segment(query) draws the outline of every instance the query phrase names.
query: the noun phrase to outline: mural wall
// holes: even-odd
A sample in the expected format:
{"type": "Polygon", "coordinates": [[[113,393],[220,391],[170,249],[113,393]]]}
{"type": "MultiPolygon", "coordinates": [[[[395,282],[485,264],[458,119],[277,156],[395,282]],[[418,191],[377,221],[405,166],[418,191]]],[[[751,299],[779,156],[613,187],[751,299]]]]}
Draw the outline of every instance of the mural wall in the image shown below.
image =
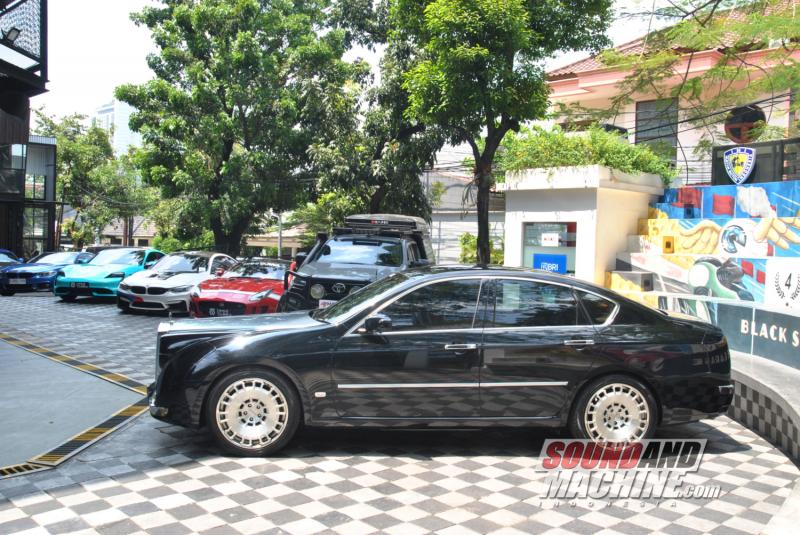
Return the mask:
{"type": "Polygon", "coordinates": [[[733,349],[766,357],[800,369],[800,180],[747,185],[726,185],[670,189],[650,208],[649,219],[639,221],[638,235],[629,238],[629,250],[617,256],[617,270],[608,275],[607,286],[659,308],[695,315],[719,325],[725,332],[733,349]]]}
{"type": "Polygon", "coordinates": [[[800,180],[753,185],[692,187],[667,190],[662,198],[650,209],[650,219],[640,221],[638,234],[630,252],[618,257],[618,270],[644,270],[654,273],[654,290],[760,303],[776,307],[800,310],[800,180]]]}

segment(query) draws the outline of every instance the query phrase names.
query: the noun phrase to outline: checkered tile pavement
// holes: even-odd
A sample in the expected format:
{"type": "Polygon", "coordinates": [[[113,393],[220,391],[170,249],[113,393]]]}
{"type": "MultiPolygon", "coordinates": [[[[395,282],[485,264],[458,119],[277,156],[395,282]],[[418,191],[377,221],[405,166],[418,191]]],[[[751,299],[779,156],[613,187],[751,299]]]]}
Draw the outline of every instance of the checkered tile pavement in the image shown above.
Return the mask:
{"type": "MultiPolygon", "coordinates": [[[[460,534],[481,533],[759,533],[779,508],[800,475],[800,471],[766,441],[727,418],[675,427],[660,436],[709,439],[708,448],[699,471],[686,477],[688,483],[721,485],[719,498],[677,501],[556,501],[545,498],[546,474],[535,470],[544,433],[521,430],[452,431],[421,432],[378,430],[305,430],[279,457],[250,459],[222,457],[205,434],[170,426],[143,416],[123,430],[89,448],[59,468],[0,481],[0,533],[35,532],[140,533],[249,533],[268,532],[298,534],[321,532],[348,534],[393,533],[404,535],[435,532],[460,534]]],[[[159,319],[119,316],[111,305],[87,305],[73,318],[46,298],[17,296],[0,300],[0,327],[34,331],[31,319],[41,316],[46,324],[68,323],[53,331],[37,331],[37,343],[67,352],[58,342],[67,334],[75,357],[105,359],[104,365],[113,371],[115,362],[145,375],[152,370],[152,342],[138,330],[152,331],[159,319]],[[128,360],[115,357],[126,351],[128,360]]]]}

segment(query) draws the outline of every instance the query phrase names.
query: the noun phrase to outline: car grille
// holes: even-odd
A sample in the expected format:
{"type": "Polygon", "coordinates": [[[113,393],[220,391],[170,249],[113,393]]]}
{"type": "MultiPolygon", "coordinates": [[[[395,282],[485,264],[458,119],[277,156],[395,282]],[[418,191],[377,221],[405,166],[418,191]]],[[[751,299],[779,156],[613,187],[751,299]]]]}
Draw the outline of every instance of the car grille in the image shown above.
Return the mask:
{"type": "Polygon", "coordinates": [[[130,286],[130,291],[135,294],[139,294],[141,295],[146,293],[146,288],[142,286],[130,286]]]}
{"type": "Polygon", "coordinates": [[[147,289],[147,293],[150,295],[163,295],[168,290],[165,288],[151,287],[147,289]]]}
{"type": "Polygon", "coordinates": [[[356,283],[337,281],[323,281],[313,280],[310,285],[317,284],[321,284],[325,289],[325,294],[323,299],[334,300],[339,300],[346,296],[352,291],[359,289],[369,283],[366,282],[360,282],[356,283]],[[339,291],[335,291],[335,285],[339,291]]]}

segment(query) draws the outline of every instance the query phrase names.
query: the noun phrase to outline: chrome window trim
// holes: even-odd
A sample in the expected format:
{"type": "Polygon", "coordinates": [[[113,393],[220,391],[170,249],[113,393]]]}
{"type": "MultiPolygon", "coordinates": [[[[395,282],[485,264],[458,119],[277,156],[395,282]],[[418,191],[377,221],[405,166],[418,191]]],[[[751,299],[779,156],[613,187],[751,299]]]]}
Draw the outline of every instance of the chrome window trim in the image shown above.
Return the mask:
{"type": "MultiPolygon", "coordinates": [[[[372,310],[365,318],[378,313],[396,301],[414,290],[439,282],[468,279],[481,279],[481,285],[479,289],[478,301],[476,305],[476,313],[473,319],[473,328],[468,330],[486,330],[498,329],[503,330],[516,329],[533,329],[569,327],[593,327],[597,329],[602,329],[611,325],[621,309],[619,302],[595,291],[563,282],[545,280],[535,276],[524,276],[483,274],[481,275],[459,275],[432,280],[421,283],[405,290],[393,299],[372,310]],[[555,325],[531,327],[494,327],[481,329],[474,326],[481,295],[486,278],[493,281],[506,280],[516,280],[561,286],[571,289],[576,300],[576,305],[580,307],[579,297],[574,294],[579,291],[591,294],[612,303],[615,307],[605,323],[595,325],[591,321],[585,325],[555,325]]],[[[396,333],[435,333],[461,331],[466,329],[442,329],[438,330],[400,331],[396,333]]],[[[349,329],[343,336],[353,335],[357,329],[363,326],[363,319],[349,329]]],[[[361,308],[342,320],[331,324],[339,325],[349,320],[354,316],[363,311],[361,308]]],[[[392,333],[380,333],[385,336],[392,333]]]]}
{"type": "Polygon", "coordinates": [[[547,387],[556,386],[560,387],[569,385],[567,381],[517,381],[515,382],[490,382],[434,383],[359,383],[337,384],[337,389],[342,390],[383,389],[416,389],[439,388],[468,388],[483,387],[487,388],[510,387],[547,387]]]}

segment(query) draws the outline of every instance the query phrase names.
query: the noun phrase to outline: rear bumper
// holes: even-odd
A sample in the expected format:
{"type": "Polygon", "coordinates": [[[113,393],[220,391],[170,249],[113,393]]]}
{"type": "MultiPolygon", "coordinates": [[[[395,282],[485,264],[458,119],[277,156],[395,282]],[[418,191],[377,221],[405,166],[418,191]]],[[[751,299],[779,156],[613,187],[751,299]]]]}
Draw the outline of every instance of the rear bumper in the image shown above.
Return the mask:
{"type": "Polygon", "coordinates": [[[695,379],[682,379],[666,383],[661,390],[662,402],[662,425],[668,425],[684,423],[715,417],[726,413],[732,404],[734,393],[734,383],[730,377],[723,374],[715,374],[695,379]]]}

